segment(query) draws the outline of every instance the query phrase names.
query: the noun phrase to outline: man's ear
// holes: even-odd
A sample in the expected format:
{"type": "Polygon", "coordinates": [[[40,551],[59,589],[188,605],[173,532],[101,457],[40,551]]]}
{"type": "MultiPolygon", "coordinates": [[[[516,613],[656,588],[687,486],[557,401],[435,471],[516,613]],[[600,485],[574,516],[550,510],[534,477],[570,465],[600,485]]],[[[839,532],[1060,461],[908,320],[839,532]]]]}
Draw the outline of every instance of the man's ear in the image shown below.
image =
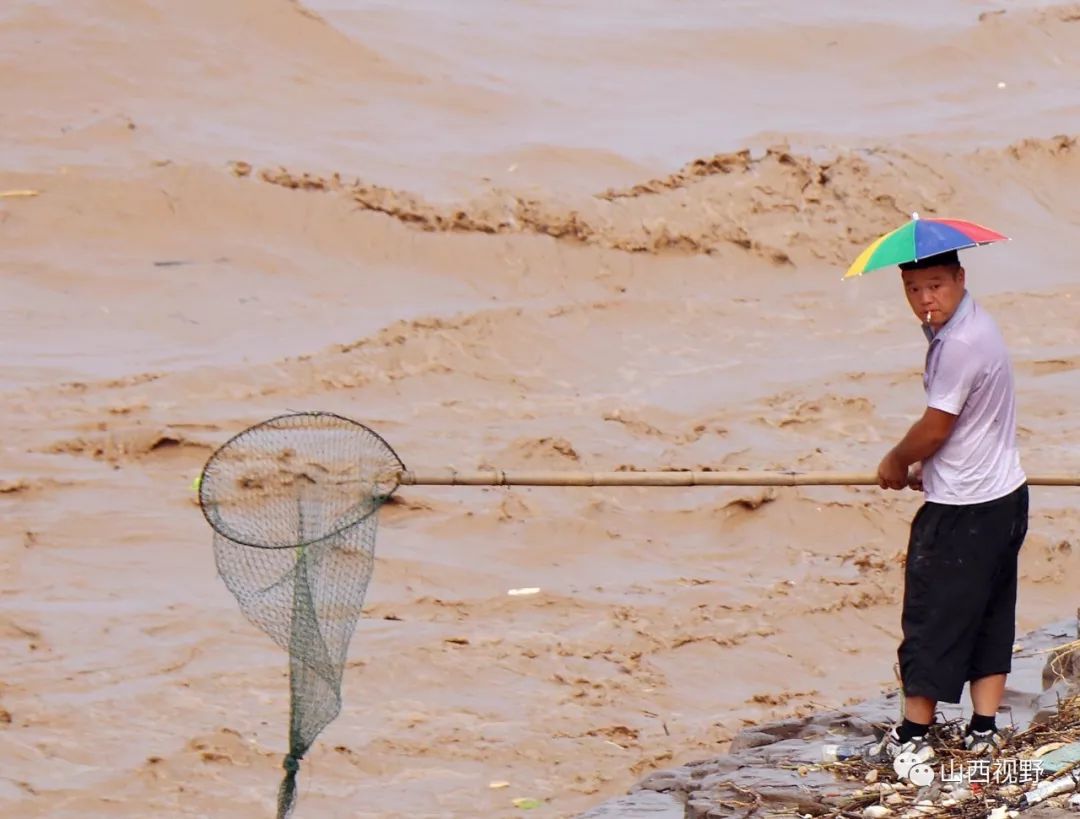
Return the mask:
{"type": "Polygon", "coordinates": [[[965,269],[961,266],[959,266],[954,273],[954,277],[961,285],[965,284],[965,269]]]}

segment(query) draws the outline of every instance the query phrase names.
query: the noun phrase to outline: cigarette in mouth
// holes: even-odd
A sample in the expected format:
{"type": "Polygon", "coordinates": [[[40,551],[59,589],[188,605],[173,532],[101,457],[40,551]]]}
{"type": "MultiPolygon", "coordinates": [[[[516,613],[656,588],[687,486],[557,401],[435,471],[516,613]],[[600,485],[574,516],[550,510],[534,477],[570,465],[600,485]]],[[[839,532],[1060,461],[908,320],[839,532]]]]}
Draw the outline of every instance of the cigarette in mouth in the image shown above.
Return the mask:
{"type": "Polygon", "coordinates": [[[926,314],[926,323],[930,322],[931,315],[931,311],[928,310],[926,314]]]}

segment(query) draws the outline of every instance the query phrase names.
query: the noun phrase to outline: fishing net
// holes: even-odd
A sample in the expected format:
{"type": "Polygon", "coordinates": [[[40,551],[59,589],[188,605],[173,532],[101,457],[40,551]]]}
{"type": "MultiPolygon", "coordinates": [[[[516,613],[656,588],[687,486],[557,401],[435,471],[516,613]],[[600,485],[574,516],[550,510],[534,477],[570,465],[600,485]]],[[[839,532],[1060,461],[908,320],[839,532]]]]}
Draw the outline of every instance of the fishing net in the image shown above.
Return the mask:
{"type": "Polygon", "coordinates": [[[236,435],[212,455],[203,470],[199,488],[200,507],[214,531],[214,549],[218,572],[248,618],[289,653],[290,707],[289,744],[278,800],[278,818],[290,815],[296,799],[296,777],[301,760],[321,730],[337,716],[341,706],[341,683],[348,645],[359,617],[373,566],[378,508],[395,492],[403,464],[383,438],[361,424],[331,413],[296,413],[267,420],[236,435]]]}

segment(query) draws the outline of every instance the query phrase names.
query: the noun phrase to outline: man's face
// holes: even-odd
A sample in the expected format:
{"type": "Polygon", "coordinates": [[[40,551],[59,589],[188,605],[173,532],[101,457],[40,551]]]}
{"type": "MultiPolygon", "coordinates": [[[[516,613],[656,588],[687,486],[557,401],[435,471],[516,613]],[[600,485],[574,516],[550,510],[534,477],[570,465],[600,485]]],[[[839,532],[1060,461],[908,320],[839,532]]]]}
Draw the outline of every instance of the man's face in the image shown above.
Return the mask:
{"type": "Polygon", "coordinates": [[[920,320],[927,323],[937,331],[952,317],[964,296],[965,290],[965,275],[963,267],[939,266],[917,270],[903,271],[902,275],[906,296],[913,311],[920,320]]]}

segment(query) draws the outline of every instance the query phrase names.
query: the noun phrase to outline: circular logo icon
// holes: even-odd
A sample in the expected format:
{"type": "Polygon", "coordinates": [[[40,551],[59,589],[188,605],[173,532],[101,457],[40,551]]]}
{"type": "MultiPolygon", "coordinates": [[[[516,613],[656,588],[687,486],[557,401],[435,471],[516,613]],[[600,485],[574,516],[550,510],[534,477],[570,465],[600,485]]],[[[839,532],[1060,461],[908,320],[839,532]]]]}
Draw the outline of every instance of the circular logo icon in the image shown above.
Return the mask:
{"type": "Polygon", "coordinates": [[[894,760],[893,763],[894,770],[901,779],[907,779],[911,768],[919,764],[919,759],[914,753],[908,752],[899,754],[894,760]]]}
{"type": "Polygon", "coordinates": [[[931,766],[925,763],[919,763],[912,766],[908,773],[908,778],[911,783],[918,787],[925,787],[931,784],[935,777],[934,772],[931,766]]]}

